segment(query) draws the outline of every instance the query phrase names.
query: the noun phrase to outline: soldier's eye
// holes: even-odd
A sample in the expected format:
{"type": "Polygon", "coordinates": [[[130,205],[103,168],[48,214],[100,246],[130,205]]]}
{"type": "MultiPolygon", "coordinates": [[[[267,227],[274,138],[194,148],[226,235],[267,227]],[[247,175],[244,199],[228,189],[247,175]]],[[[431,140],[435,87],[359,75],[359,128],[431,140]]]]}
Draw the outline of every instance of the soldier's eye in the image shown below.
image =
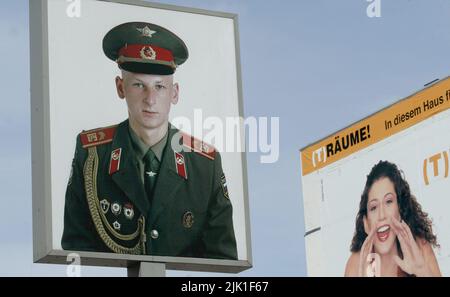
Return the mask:
{"type": "Polygon", "coordinates": [[[160,84],[158,84],[154,87],[158,90],[166,89],[165,88],[165,86],[160,84]]]}
{"type": "Polygon", "coordinates": [[[140,88],[144,88],[144,85],[141,83],[134,83],[133,86],[140,88]]]}

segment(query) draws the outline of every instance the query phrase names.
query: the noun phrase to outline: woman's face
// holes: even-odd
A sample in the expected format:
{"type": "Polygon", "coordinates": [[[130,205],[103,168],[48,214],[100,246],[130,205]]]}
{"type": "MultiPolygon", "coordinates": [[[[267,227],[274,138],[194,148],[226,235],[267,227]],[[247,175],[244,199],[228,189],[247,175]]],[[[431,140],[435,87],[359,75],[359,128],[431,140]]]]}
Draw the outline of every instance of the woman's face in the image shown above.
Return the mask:
{"type": "Polygon", "coordinates": [[[374,228],[377,230],[374,242],[375,252],[379,254],[386,254],[394,250],[396,237],[392,229],[392,218],[394,217],[399,220],[400,220],[399,206],[398,205],[397,197],[394,185],[389,178],[384,177],[374,182],[368,193],[367,213],[367,217],[364,217],[364,227],[367,234],[374,228]]]}

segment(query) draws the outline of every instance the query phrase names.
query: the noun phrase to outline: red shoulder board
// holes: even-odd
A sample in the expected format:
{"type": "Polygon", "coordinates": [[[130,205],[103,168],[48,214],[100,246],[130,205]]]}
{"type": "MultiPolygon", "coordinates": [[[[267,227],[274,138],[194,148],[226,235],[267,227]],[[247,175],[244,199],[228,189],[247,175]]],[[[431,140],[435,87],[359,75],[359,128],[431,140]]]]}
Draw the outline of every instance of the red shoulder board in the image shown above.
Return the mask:
{"type": "Polygon", "coordinates": [[[183,133],[182,132],[183,141],[183,145],[191,151],[193,151],[203,156],[212,160],[214,160],[216,151],[214,147],[213,146],[202,141],[190,135],[183,133]]]}
{"type": "Polygon", "coordinates": [[[84,148],[95,146],[112,142],[117,126],[118,125],[116,125],[108,127],[95,129],[87,131],[83,131],[80,135],[82,146],[84,148]]]}

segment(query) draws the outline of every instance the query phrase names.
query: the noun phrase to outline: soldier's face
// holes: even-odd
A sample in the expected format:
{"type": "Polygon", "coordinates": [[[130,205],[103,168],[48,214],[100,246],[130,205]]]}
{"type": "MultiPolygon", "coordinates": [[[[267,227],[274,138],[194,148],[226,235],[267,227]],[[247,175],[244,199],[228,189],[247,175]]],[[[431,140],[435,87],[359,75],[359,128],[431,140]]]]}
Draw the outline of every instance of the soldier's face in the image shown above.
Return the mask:
{"type": "Polygon", "coordinates": [[[126,100],[128,107],[129,117],[130,121],[144,129],[153,129],[163,127],[168,121],[168,117],[170,110],[171,104],[176,104],[178,101],[178,96],[179,88],[177,83],[173,84],[173,75],[156,75],[132,73],[124,71],[122,77],[116,77],[116,86],[119,97],[126,100]]]}

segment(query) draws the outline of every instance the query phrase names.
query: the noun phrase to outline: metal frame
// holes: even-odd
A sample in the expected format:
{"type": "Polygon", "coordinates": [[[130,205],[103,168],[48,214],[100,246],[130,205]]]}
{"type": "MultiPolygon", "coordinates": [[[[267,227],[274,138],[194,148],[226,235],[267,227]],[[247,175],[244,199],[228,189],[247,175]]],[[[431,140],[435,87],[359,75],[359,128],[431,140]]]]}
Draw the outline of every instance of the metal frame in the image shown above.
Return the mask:
{"type": "MultiPolygon", "coordinates": [[[[33,220],[33,261],[37,263],[68,264],[67,257],[70,253],[76,252],[80,256],[82,265],[95,266],[128,267],[131,274],[135,274],[134,268],[142,262],[165,264],[165,269],[236,273],[252,268],[252,261],[248,188],[247,165],[246,152],[242,153],[245,217],[247,260],[222,260],[198,258],[147,256],[142,256],[108,253],[54,250],[52,240],[51,172],[50,171],[51,157],[50,153],[49,86],[48,17],[48,0],[29,0],[30,20],[30,74],[31,94],[30,98],[31,112],[32,166],[32,198],[33,220]]],[[[239,107],[239,114],[242,118],[244,114],[238,22],[238,16],[233,14],[163,4],[151,3],[138,0],[96,0],[107,2],[147,7],[233,19],[234,23],[235,44],[239,107]]]]}

